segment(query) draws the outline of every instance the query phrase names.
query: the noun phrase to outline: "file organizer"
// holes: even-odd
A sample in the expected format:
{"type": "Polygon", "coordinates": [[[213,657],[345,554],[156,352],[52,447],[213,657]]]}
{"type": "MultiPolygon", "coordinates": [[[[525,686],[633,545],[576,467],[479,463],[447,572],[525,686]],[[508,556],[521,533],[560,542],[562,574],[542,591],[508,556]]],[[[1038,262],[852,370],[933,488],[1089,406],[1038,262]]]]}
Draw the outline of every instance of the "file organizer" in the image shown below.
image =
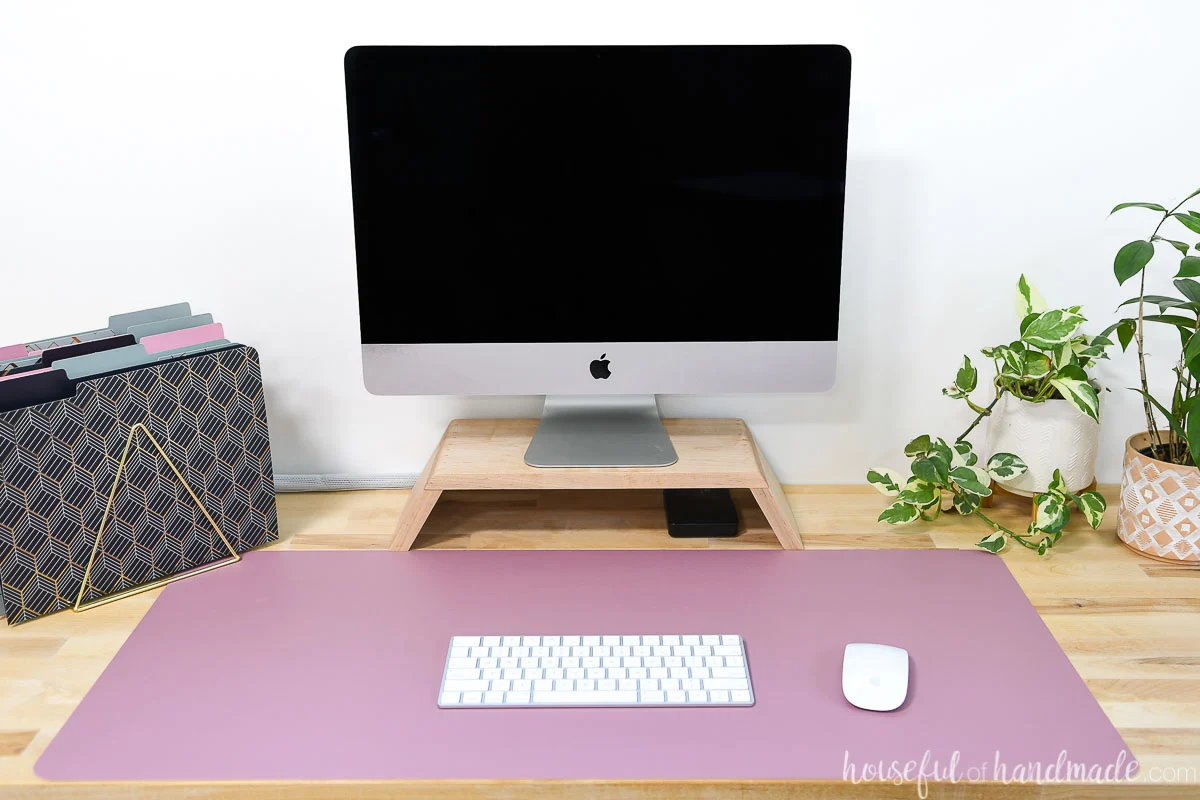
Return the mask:
{"type": "Polygon", "coordinates": [[[258,353],[246,345],[233,346],[78,382],[74,397],[0,413],[0,597],[10,625],[69,608],[81,610],[238,560],[239,554],[279,538],[266,411],[258,353]]]}

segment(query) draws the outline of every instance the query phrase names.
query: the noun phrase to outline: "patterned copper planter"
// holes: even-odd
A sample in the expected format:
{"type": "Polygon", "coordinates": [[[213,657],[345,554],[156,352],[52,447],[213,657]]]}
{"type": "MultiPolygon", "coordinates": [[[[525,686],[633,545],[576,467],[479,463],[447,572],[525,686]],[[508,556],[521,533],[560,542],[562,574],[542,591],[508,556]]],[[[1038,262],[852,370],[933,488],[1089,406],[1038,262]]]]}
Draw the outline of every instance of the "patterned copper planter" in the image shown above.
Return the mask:
{"type": "Polygon", "coordinates": [[[1130,437],[1126,442],[1117,530],[1122,542],[1140,554],[1163,562],[1200,565],[1200,469],[1172,464],[1144,456],[1138,449],[1149,446],[1149,435],[1143,432],[1130,437]]]}

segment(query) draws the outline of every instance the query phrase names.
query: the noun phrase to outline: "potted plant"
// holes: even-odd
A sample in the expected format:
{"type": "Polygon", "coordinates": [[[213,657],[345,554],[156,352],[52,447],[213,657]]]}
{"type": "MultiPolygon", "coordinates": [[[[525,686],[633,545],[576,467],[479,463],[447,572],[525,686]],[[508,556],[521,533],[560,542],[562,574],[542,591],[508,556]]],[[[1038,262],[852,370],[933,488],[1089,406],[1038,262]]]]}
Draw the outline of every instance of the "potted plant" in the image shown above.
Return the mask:
{"type": "Polygon", "coordinates": [[[1200,564],[1200,435],[1200,307],[1200,243],[1193,245],[1161,235],[1184,230],[1200,235],[1200,212],[1182,209],[1185,204],[1200,193],[1200,188],[1169,210],[1159,203],[1120,203],[1111,213],[1134,207],[1155,212],[1158,218],[1150,236],[1124,245],[1114,259],[1114,271],[1119,285],[1136,276],[1139,280],[1138,294],[1121,305],[1136,307],[1136,314],[1117,321],[1106,333],[1115,331],[1124,350],[1134,341],[1138,357],[1140,386],[1133,389],[1142,395],[1146,427],[1126,440],[1118,521],[1118,537],[1130,548],[1151,558],[1176,563],[1200,564]],[[1146,325],[1151,323],[1174,327],[1180,336],[1180,348],[1172,366],[1175,384],[1166,403],[1159,400],[1150,391],[1144,342],[1146,325]],[[1179,296],[1146,294],[1146,267],[1164,247],[1174,248],[1181,256],[1173,282],[1179,296]],[[1167,427],[1161,427],[1155,413],[1161,414],[1167,427]]]}
{"type": "Polygon", "coordinates": [[[1039,292],[1021,275],[1017,285],[1017,310],[1020,321],[1019,338],[1006,344],[983,348],[982,354],[994,362],[994,397],[985,408],[975,404],[969,396],[978,383],[978,371],[966,355],[954,383],[943,392],[953,398],[963,399],[977,414],[988,417],[987,451],[1018,453],[1028,468],[1012,477],[995,479],[998,485],[1012,493],[1031,497],[1048,489],[1058,469],[1067,489],[1076,493],[1092,485],[1099,440],[1099,392],[1088,372],[1098,359],[1107,358],[1105,348],[1113,342],[1103,336],[1090,337],[1078,331],[1086,320],[1078,306],[1049,310],[1039,292]]]}

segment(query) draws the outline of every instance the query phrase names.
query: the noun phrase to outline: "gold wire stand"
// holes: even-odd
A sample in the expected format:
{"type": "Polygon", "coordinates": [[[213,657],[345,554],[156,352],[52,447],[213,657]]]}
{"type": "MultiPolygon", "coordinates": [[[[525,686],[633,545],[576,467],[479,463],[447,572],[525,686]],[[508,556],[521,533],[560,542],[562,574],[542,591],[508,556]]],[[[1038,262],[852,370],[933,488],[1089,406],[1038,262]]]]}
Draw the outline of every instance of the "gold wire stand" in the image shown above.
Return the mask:
{"type": "Polygon", "coordinates": [[[241,556],[237,553],[166,452],[143,423],[137,423],[131,427],[110,492],[107,505],[86,568],[82,584],[73,608],[77,613],[163,586],[178,580],[216,569],[241,560],[241,556]],[[106,526],[114,505],[117,489],[136,435],[140,429],[169,466],[230,553],[230,556],[215,562],[162,578],[84,603],[83,598],[89,584],[90,573],[106,526]]]}

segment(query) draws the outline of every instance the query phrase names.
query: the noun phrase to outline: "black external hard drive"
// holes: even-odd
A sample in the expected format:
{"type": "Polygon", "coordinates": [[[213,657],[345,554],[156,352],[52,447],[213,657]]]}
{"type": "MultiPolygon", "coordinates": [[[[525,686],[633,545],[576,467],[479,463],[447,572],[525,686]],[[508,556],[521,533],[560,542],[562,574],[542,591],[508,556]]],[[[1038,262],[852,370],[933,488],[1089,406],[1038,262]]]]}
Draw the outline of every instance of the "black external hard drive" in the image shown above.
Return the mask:
{"type": "Polygon", "coordinates": [[[736,537],[738,533],[738,514],[729,489],[664,489],[663,494],[669,536],[680,538],[736,537]]]}

